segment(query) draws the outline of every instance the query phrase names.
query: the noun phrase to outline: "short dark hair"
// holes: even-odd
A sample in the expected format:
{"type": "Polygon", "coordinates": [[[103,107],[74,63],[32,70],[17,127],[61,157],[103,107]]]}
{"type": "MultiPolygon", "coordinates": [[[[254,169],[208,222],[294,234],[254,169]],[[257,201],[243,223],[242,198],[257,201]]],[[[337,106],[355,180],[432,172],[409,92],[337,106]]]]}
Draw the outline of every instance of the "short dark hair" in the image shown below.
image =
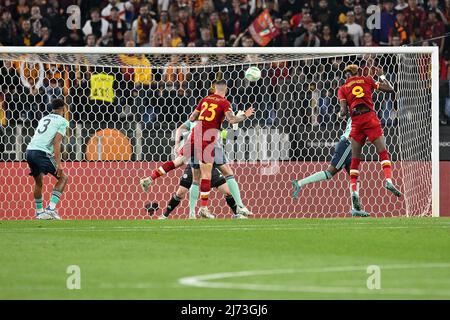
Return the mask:
{"type": "Polygon", "coordinates": [[[227,84],[226,80],[222,79],[221,80],[217,80],[215,83],[216,86],[220,85],[224,86],[228,85],[227,84]]]}
{"type": "Polygon", "coordinates": [[[60,99],[55,99],[51,101],[51,104],[52,110],[56,110],[64,108],[65,104],[64,100],[60,99]]]}

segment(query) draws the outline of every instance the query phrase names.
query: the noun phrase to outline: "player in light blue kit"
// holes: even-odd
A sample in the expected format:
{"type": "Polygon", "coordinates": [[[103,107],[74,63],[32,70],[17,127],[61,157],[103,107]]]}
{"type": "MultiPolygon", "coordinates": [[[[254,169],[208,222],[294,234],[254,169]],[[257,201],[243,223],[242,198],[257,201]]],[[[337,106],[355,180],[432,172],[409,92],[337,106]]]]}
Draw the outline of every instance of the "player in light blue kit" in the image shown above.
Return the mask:
{"type": "Polygon", "coordinates": [[[42,118],[39,122],[34,135],[29,144],[26,151],[26,159],[31,170],[30,175],[35,179],[34,197],[36,208],[36,219],[45,220],[61,220],[55,208],[59,201],[67,181],[67,177],[64,173],[61,167],[61,143],[69,123],[64,117],[65,111],[65,104],[63,100],[59,99],[54,99],[51,103],[52,109],[52,113],[42,118]],[[42,193],[43,183],[43,176],[49,173],[52,174],[57,180],[52,193],[49,205],[44,211],[43,207],[42,193]]]}
{"type": "MultiPolygon", "coordinates": [[[[351,144],[349,138],[351,130],[351,119],[349,119],[344,133],[341,137],[339,142],[335,145],[335,152],[328,168],[324,171],[317,172],[307,177],[300,180],[292,180],[293,192],[293,197],[297,199],[302,188],[308,184],[325,180],[331,179],[334,175],[340,171],[345,168],[345,169],[349,175],[352,156],[351,149],[351,144]]],[[[356,210],[352,200],[352,216],[358,216],[365,217],[369,216],[368,212],[356,210]]]]}

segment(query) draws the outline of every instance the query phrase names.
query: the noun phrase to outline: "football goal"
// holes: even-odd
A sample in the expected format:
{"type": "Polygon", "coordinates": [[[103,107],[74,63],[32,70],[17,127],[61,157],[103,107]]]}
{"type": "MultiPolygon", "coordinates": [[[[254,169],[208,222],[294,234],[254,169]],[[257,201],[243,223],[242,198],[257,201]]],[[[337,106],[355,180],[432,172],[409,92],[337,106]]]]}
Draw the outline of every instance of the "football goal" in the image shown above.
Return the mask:
{"type": "MultiPolygon", "coordinates": [[[[69,178],[67,187],[58,206],[62,219],[150,219],[145,206],[149,203],[158,204],[160,214],[176,190],[184,173],[184,166],[155,181],[147,194],[140,189],[139,180],[147,176],[162,163],[175,157],[174,142],[176,128],[185,122],[199,101],[214,90],[214,81],[225,79],[229,88],[227,97],[235,113],[253,106],[256,111],[253,117],[236,126],[224,122],[222,127],[228,131],[227,138],[220,141],[240,189],[242,200],[256,218],[335,217],[348,217],[351,207],[348,176],[344,169],[331,179],[304,187],[298,199],[292,198],[291,181],[327,168],[333,156],[335,147],[345,129],[347,120],[338,118],[339,106],[337,90],[344,82],[343,69],[350,63],[358,65],[360,74],[373,77],[377,81],[381,71],[395,88],[395,94],[374,92],[375,111],[381,120],[393,166],[393,180],[404,196],[395,198],[383,188],[383,172],[373,145],[366,145],[363,150],[363,161],[360,167],[360,197],[365,211],[376,217],[407,216],[439,216],[438,91],[438,49],[434,47],[280,48],[168,48],[0,47],[0,219],[30,219],[34,217],[33,184],[25,158],[25,151],[40,118],[50,112],[49,106],[52,99],[61,98],[67,102],[70,127],[63,143],[63,167],[69,178]],[[261,79],[249,82],[244,75],[249,66],[261,69],[261,79]]],[[[231,218],[231,213],[222,194],[213,188],[210,198],[210,210],[220,218],[231,218]]],[[[170,217],[183,219],[188,217],[188,195],[170,217]]],[[[44,203],[48,200],[53,178],[49,175],[45,179],[44,203]]]]}

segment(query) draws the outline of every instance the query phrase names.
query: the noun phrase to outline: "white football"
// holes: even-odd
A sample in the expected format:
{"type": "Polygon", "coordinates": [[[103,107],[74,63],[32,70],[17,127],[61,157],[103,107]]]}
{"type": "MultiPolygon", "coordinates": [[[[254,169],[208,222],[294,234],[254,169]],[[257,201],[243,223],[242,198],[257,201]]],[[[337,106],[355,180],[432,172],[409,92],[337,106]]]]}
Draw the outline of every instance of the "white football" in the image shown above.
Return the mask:
{"type": "Polygon", "coordinates": [[[252,66],[253,67],[249,67],[245,72],[245,78],[250,81],[256,81],[260,79],[261,77],[261,71],[258,67],[252,66]]]}

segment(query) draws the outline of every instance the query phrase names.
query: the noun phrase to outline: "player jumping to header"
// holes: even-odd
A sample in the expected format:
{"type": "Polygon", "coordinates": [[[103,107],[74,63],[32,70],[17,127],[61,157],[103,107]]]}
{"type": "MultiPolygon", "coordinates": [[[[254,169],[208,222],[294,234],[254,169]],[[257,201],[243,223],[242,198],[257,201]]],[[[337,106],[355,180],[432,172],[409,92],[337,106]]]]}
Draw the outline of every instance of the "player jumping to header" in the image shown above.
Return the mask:
{"type": "Polygon", "coordinates": [[[215,85],[215,93],[202,99],[188,120],[193,122],[198,120],[198,124],[194,127],[190,136],[190,142],[185,144],[191,157],[191,165],[193,168],[193,183],[197,183],[200,187],[200,204],[199,215],[205,217],[212,217],[208,209],[208,200],[211,187],[211,176],[214,160],[215,162],[215,145],[218,138],[219,130],[224,120],[225,116],[230,124],[235,124],[243,121],[254,114],[254,109],[251,107],[245,111],[242,115],[236,116],[231,109],[230,102],[225,98],[228,88],[225,80],[218,80],[215,85]]]}
{"type": "MultiPolygon", "coordinates": [[[[319,182],[325,180],[331,179],[340,171],[345,168],[348,173],[350,173],[350,168],[352,156],[351,149],[351,144],[349,138],[350,133],[351,129],[351,119],[349,119],[344,133],[342,135],[339,142],[335,145],[335,152],[328,168],[324,171],[317,172],[311,175],[300,180],[292,180],[293,192],[293,196],[295,199],[298,198],[300,192],[303,187],[311,183],[319,182]]],[[[360,211],[356,210],[354,206],[352,200],[352,216],[359,216],[366,217],[370,215],[364,211],[360,211]]],[[[350,189],[350,193],[352,194],[352,189],[350,189]]]]}
{"type": "Polygon", "coordinates": [[[392,85],[388,82],[379,69],[380,82],[375,82],[372,77],[358,76],[359,66],[352,64],[344,68],[344,75],[347,81],[338,89],[338,96],[340,103],[340,117],[346,117],[349,112],[352,122],[350,136],[352,148],[352,159],[350,169],[350,177],[352,192],[352,200],[356,210],[361,210],[361,206],[357,189],[357,182],[359,175],[359,166],[361,159],[361,152],[367,138],[374,145],[379,156],[385,177],[385,188],[399,198],[402,194],[394,186],[391,179],[391,163],[385,142],[383,131],[381,127],[381,122],[374,111],[374,103],[372,97],[372,93],[374,89],[386,92],[394,92],[392,85]]]}
{"type": "Polygon", "coordinates": [[[61,219],[56,210],[56,206],[59,201],[67,181],[67,177],[64,173],[61,167],[61,143],[69,123],[64,117],[65,111],[65,102],[60,99],[56,99],[51,102],[52,109],[52,113],[42,118],[39,122],[34,135],[29,144],[26,151],[26,159],[31,170],[30,175],[35,179],[34,197],[36,208],[36,219],[46,220],[61,219]],[[44,212],[42,199],[43,177],[48,173],[52,174],[57,180],[53,190],[49,205],[44,212]]]}

